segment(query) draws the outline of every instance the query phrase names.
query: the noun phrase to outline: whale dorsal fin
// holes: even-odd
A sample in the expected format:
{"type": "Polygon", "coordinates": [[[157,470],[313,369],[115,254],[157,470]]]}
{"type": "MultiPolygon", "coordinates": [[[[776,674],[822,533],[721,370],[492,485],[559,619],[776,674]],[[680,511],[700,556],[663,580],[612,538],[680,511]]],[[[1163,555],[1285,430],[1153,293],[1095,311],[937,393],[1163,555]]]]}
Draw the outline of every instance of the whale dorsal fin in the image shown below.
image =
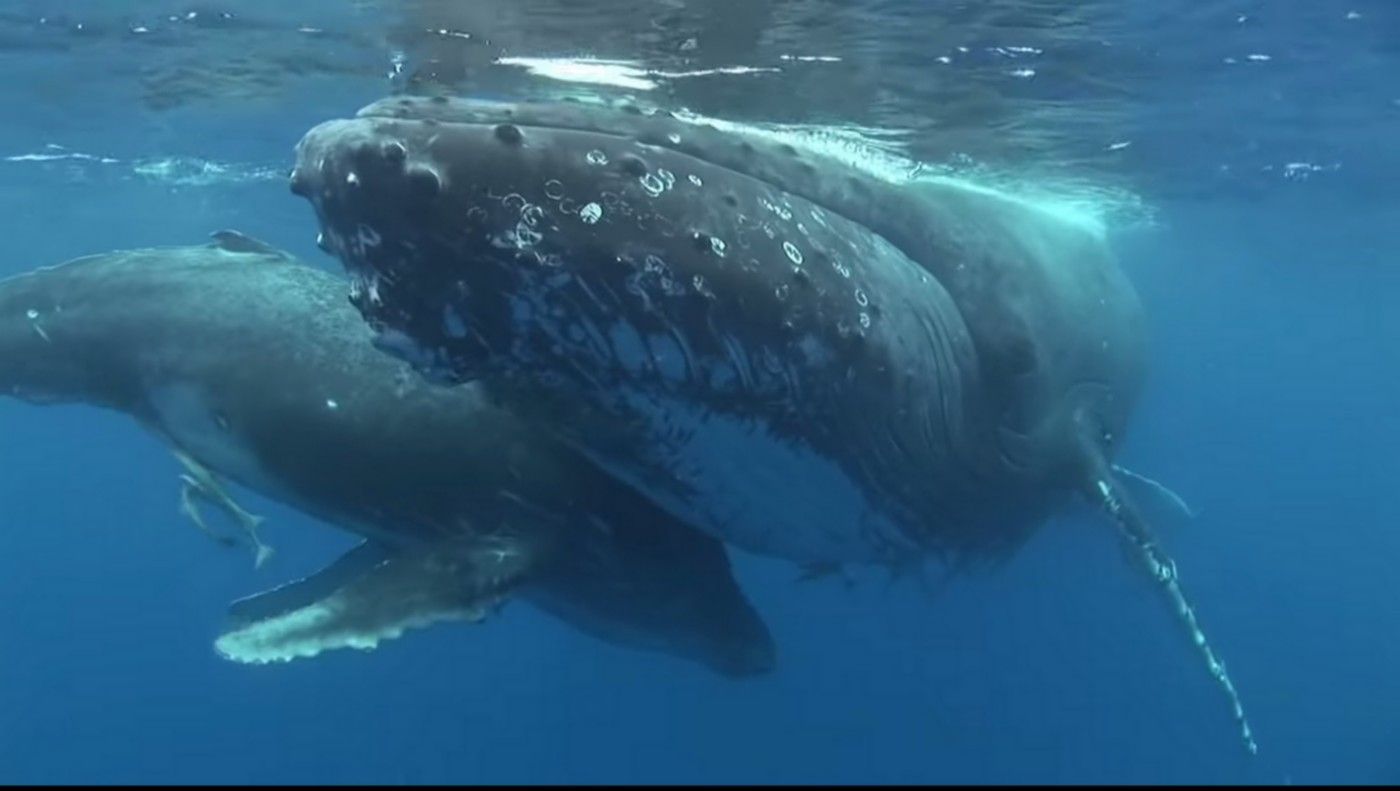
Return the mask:
{"type": "Polygon", "coordinates": [[[213,246],[231,252],[256,253],[274,256],[281,258],[288,258],[287,253],[267,243],[238,231],[230,229],[222,229],[210,234],[213,246]]]}

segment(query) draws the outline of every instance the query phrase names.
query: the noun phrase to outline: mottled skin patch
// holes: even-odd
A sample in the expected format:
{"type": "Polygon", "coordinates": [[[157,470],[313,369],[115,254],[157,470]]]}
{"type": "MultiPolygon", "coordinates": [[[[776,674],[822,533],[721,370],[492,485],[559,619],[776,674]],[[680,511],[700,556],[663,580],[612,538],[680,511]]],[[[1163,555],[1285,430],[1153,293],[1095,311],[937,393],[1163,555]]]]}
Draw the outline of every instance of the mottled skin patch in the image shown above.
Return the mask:
{"type": "MultiPolygon", "coordinates": [[[[816,208],[806,224],[821,224],[834,212],[881,236],[935,276],[954,299],[974,339],[984,387],[1009,427],[1021,432],[1033,430],[1049,404],[1078,383],[1094,380],[1113,393],[1115,404],[1102,406],[1105,425],[1120,435],[1143,377],[1143,338],[1139,302],[1101,240],[1079,228],[1049,218],[1009,198],[949,184],[894,185],[810,151],[773,140],[680,120],[670,113],[654,111],[621,112],[610,106],[575,103],[510,103],[473,100],[396,97],[375,102],[359,112],[360,118],[391,117],[444,123],[491,124],[507,121],[520,126],[582,131],[635,140],[642,148],[675,152],[759,180],[781,192],[804,197],[816,208]]],[[[780,219],[793,219],[779,201],[766,207],[780,219]]],[[[720,194],[720,200],[737,206],[736,194],[720,194]]]]}
{"type": "MultiPolygon", "coordinates": [[[[736,159],[768,157],[762,141],[734,141],[711,129],[647,130],[664,119],[640,116],[641,132],[618,134],[629,122],[584,107],[483,106],[396,100],[370,107],[356,120],[327,122],[302,140],[292,187],[314,203],[331,248],[360,279],[354,301],[373,324],[413,340],[420,365],[440,378],[481,379],[491,392],[541,420],[634,483],[726,539],[797,559],[894,559],[930,549],[966,554],[1015,547],[1062,494],[1012,456],[1030,454],[1022,441],[1006,448],[1002,372],[984,365],[965,311],[935,273],[867,226],[766,178],[763,168],[740,168],[736,159]],[[780,537],[802,526],[744,525],[742,514],[721,519],[694,505],[706,494],[687,465],[720,463],[686,458],[686,436],[670,436],[660,401],[694,414],[712,414],[747,425],[755,443],[781,441],[836,465],[866,503],[856,511],[878,527],[810,525],[805,530],[848,532],[852,540],[834,546],[780,537]],[[630,366],[611,344],[612,337],[634,333],[644,339],[655,363],[630,366]],[[416,169],[437,174],[441,191],[428,195],[415,192],[408,176],[416,169]],[[445,332],[439,319],[448,304],[467,321],[464,337],[445,332]],[[505,118],[520,131],[520,140],[501,141],[495,130],[505,118]],[[406,162],[389,161],[378,153],[387,145],[406,147],[406,162]],[[600,216],[581,217],[574,206],[600,206],[600,216]],[[729,152],[722,167],[708,158],[720,147],[729,152]],[[382,243],[358,242],[367,227],[382,243]]],[[[752,497],[774,501],[751,518],[780,519],[779,492],[759,492],[752,497]]],[[[878,191],[874,180],[848,170],[842,184],[862,183],[865,195],[878,191]]],[[[1021,360],[1018,373],[1034,372],[1035,361],[1021,360]]]]}

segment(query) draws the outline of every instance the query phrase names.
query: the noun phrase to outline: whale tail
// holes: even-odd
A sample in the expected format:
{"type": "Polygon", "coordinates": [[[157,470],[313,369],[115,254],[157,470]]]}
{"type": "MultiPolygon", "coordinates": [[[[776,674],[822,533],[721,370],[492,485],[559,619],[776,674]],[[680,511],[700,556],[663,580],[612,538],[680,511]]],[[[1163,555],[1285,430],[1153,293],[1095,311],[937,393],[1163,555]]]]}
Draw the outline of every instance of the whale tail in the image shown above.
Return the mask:
{"type": "Polygon", "coordinates": [[[1223,664],[1199,624],[1195,611],[1182,590],[1176,564],[1162,547],[1120,477],[1097,449],[1089,449],[1090,460],[1087,496],[1109,515],[1125,542],[1131,556],[1140,562],[1167,600],[1176,616],[1201,654],[1211,675],[1227,699],[1245,747],[1250,754],[1257,754],[1258,748],[1237,691],[1223,664]]]}

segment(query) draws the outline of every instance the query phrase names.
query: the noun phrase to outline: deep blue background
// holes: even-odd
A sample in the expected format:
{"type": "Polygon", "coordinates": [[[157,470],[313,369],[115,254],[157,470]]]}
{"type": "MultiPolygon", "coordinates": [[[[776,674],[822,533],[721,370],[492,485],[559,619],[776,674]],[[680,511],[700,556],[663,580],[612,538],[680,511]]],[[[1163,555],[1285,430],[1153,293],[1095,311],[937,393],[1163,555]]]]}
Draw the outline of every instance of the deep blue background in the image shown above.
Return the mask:
{"type": "MultiPolygon", "coordinates": [[[[797,584],[790,565],[736,555],[739,577],[780,643],[780,671],[764,679],[730,683],[675,659],[626,652],[581,636],[517,602],[491,623],[417,631],[372,653],[339,652],[291,665],[249,668],[221,661],[211,649],[226,602],[319,566],[350,542],[345,536],[249,493],[244,502],[269,517],[265,533],[280,553],[259,573],[246,554],[220,549],[177,515],[177,463],[127,418],[85,407],[40,407],[0,400],[0,780],[9,782],[848,781],[1400,781],[1400,415],[1400,215],[1395,202],[1322,179],[1272,182],[1266,191],[1154,195],[1159,224],[1115,233],[1114,245],[1144,300],[1153,330],[1152,379],[1122,461],[1173,486],[1201,515],[1161,526],[1206,628],[1231,669],[1262,745],[1258,759],[1244,757],[1218,694],[1153,591],[1124,563],[1111,528],[1092,514],[1057,519],[1004,569],[958,581],[934,597],[866,574],[852,591],[833,581],[797,584]]],[[[314,246],[311,210],[276,180],[184,187],[136,177],[125,162],[160,151],[283,167],[299,134],[330,112],[346,113],[371,95],[352,91],[259,110],[261,119],[175,113],[128,136],[99,121],[49,140],[36,128],[0,132],[0,154],[26,153],[49,141],[124,159],[109,167],[0,163],[4,275],[115,247],[197,243],[215,228],[237,227],[330,267],[314,246]]],[[[32,112],[68,117],[61,103],[32,112]]]]}

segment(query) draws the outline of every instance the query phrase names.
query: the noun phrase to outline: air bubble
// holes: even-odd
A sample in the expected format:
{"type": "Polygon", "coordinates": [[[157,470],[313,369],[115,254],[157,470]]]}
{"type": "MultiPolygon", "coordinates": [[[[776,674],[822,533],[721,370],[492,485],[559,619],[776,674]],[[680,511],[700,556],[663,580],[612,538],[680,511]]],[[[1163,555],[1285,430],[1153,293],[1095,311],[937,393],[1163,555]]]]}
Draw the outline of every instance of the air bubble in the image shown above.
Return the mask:
{"type": "Polygon", "coordinates": [[[558,180],[552,179],[545,182],[544,188],[546,196],[553,200],[557,200],[563,197],[564,193],[563,183],[558,180]]]}
{"type": "Polygon", "coordinates": [[[727,246],[723,240],[716,237],[710,237],[710,246],[712,251],[717,255],[723,257],[725,254],[727,246]]]}
{"type": "Polygon", "coordinates": [[[579,215],[582,221],[587,224],[596,224],[601,218],[603,214],[603,208],[597,202],[590,202],[582,207],[579,211],[579,215]]]}
{"type": "Polygon", "coordinates": [[[668,141],[674,145],[679,145],[681,142],[681,136],[676,133],[672,133],[667,136],[668,141]]]}
{"type": "Polygon", "coordinates": [[[688,175],[688,180],[694,185],[698,187],[703,185],[701,178],[693,174],[688,175]]]}
{"type": "Polygon", "coordinates": [[[606,165],[609,160],[605,153],[600,150],[595,149],[586,154],[586,161],[591,164],[596,165],[606,165]]]}
{"type": "Polygon", "coordinates": [[[862,307],[866,307],[869,303],[867,295],[859,287],[855,291],[856,303],[862,307]]]}
{"type": "Polygon", "coordinates": [[[794,264],[799,265],[803,264],[803,257],[801,252],[791,242],[783,241],[783,249],[787,256],[794,264]]]}
{"type": "Polygon", "coordinates": [[[866,313],[862,311],[859,315],[859,320],[860,326],[864,329],[869,329],[871,325],[871,317],[866,313]]]}
{"type": "Polygon", "coordinates": [[[663,192],[665,188],[661,179],[655,174],[648,173],[645,175],[641,176],[639,180],[643,188],[650,196],[654,197],[658,196],[663,192]]]}
{"type": "Polygon", "coordinates": [[[534,230],[522,220],[516,227],[513,233],[515,246],[519,249],[525,250],[532,247],[543,239],[543,234],[534,230]]]}
{"type": "Polygon", "coordinates": [[[712,299],[715,297],[714,293],[710,290],[703,276],[698,274],[693,277],[692,283],[697,293],[707,298],[712,299]]]}

